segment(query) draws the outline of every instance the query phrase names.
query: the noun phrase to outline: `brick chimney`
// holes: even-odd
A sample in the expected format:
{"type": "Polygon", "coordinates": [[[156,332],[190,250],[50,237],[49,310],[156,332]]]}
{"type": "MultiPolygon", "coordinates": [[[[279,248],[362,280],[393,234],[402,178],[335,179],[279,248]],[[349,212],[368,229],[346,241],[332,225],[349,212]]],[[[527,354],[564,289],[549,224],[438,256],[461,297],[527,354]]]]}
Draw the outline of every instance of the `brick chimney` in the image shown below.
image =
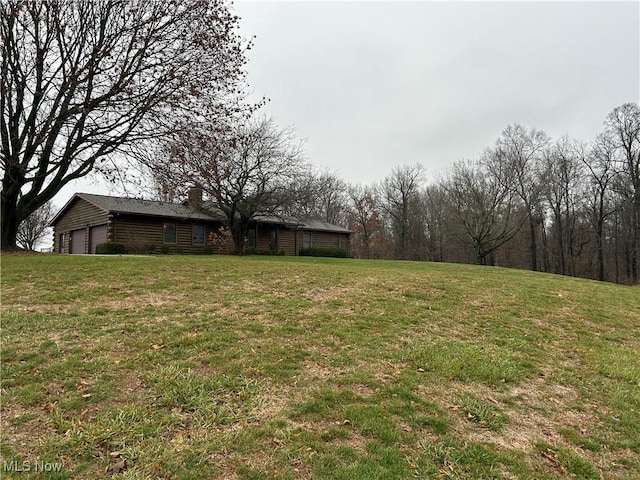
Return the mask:
{"type": "Polygon", "coordinates": [[[202,186],[197,182],[196,185],[189,189],[187,202],[188,206],[196,208],[201,208],[203,203],[203,191],[202,186]]]}

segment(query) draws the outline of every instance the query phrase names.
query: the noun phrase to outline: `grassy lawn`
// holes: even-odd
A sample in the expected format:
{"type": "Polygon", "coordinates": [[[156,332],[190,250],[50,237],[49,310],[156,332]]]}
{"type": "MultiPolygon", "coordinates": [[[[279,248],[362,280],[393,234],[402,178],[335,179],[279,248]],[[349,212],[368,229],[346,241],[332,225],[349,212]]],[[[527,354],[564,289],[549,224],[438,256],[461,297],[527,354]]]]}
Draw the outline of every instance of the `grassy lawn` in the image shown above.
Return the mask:
{"type": "Polygon", "coordinates": [[[1,478],[98,478],[110,474],[121,479],[386,479],[435,478],[468,479],[640,478],[640,289],[523,271],[449,264],[269,257],[181,256],[151,257],[84,257],[44,255],[2,255],[2,359],[1,478]],[[117,473],[125,458],[129,468],[117,473]]]}

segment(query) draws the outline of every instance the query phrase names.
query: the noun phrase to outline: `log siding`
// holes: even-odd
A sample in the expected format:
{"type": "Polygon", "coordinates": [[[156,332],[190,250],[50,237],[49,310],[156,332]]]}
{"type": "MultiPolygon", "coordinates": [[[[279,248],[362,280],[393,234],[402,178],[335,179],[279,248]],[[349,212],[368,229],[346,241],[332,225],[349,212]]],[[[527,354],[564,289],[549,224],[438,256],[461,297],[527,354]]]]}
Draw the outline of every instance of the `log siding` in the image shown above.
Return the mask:
{"type": "MultiPolygon", "coordinates": [[[[304,248],[303,242],[305,233],[311,234],[311,247],[326,248],[340,248],[346,250],[349,254],[349,234],[342,233],[308,230],[299,228],[295,229],[290,227],[277,227],[277,246],[275,250],[278,252],[284,252],[285,255],[299,255],[300,250],[304,248]],[[339,243],[339,247],[336,246],[336,239],[339,243]]],[[[272,225],[257,224],[256,228],[257,232],[257,249],[261,251],[270,251],[270,233],[273,227],[272,225]]]]}
{"type": "Polygon", "coordinates": [[[60,252],[69,253],[71,237],[71,231],[75,231],[82,229],[86,229],[84,253],[87,253],[89,248],[89,231],[90,227],[108,224],[109,216],[107,212],[81,199],[77,198],[68,208],[66,212],[58,219],[54,225],[55,230],[53,252],[60,252]],[[60,245],[61,234],[64,234],[64,244],[60,245]]]}
{"type": "MultiPolygon", "coordinates": [[[[339,248],[345,250],[349,253],[349,235],[344,233],[317,231],[309,231],[307,230],[303,231],[311,234],[311,248],[339,248]],[[335,244],[337,239],[338,245],[335,244]]],[[[303,247],[303,232],[301,232],[298,244],[299,245],[298,254],[303,247]]]]}
{"type": "Polygon", "coordinates": [[[180,221],[170,218],[152,218],[130,215],[117,215],[113,221],[113,241],[124,244],[128,253],[148,253],[153,252],[160,253],[164,251],[172,253],[197,253],[201,254],[210,249],[214,253],[226,253],[226,249],[212,244],[209,239],[212,233],[217,232],[222,224],[218,222],[207,223],[199,220],[195,221],[180,221]],[[164,243],[163,227],[165,223],[174,223],[176,227],[176,233],[177,243],[164,243]],[[193,244],[192,232],[194,224],[205,226],[205,244],[193,244]]]}
{"type": "MultiPolygon", "coordinates": [[[[79,231],[84,230],[84,248],[73,245],[73,253],[93,253],[97,239],[91,239],[94,231],[101,242],[105,234],[107,241],[125,244],[125,253],[229,253],[233,246],[226,240],[215,239],[224,223],[223,217],[214,213],[209,209],[203,210],[177,204],[85,194],[76,194],[54,218],[51,224],[54,228],[54,253],[70,253],[72,232],[76,232],[76,238],[81,238],[79,231]],[[176,224],[176,243],[164,243],[164,222],[176,224]],[[194,225],[203,226],[205,231],[204,244],[194,244],[194,225]]],[[[349,249],[350,231],[318,221],[311,221],[307,224],[282,223],[258,219],[250,226],[256,230],[256,249],[260,251],[271,251],[287,255],[298,255],[304,244],[305,234],[311,234],[311,247],[349,249]]]]}

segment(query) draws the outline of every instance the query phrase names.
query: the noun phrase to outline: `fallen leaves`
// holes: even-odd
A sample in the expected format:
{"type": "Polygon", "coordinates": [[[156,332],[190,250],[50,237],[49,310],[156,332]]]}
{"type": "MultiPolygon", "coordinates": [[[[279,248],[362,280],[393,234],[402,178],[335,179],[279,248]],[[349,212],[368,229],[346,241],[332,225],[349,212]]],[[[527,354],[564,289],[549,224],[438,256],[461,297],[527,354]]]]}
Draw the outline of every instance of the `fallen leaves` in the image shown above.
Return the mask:
{"type": "Polygon", "coordinates": [[[113,475],[121,472],[127,469],[128,468],[128,464],[126,459],[121,459],[121,460],[107,467],[106,472],[107,473],[113,475]]]}

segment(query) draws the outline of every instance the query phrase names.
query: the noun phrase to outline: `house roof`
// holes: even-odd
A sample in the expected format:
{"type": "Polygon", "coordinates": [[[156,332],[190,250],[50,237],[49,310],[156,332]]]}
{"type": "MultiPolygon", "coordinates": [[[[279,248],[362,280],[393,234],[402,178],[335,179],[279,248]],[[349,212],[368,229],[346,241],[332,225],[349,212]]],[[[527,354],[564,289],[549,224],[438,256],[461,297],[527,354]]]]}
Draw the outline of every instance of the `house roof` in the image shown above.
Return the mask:
{"type": "MultiPolygon", "coordinates": [[[[216,221],[223,222],[227,219],[221,210],[208,202],[204,203],[206,208],[199,209],[183,204],[122,197],[118,197],[84,193],[76,193],[55,216],[50,223],[51,227],[64,214],[75,200],[79,198],[110,214],[124,214],[207,221],[216,221]]],[[[352,233],[348,229],[317,220],[309,219],[300,219],[290,216],[277,216],[259,215],[255,217],[256,222],[293,226],[303,229],[340,233],[352,233]]]]}
{"type": "Polygon", "coordinates": [[[253,219],[258,222],[262,223],[284,225],[294,227],[302,227],[303,223],[297,218],[292,216],[282,215],[259,215],[254,215],[253,219]]]}
{"type": "Polygon", "coordinates": [[[317,231],[323,231],[335,233],[343,233],[347,234],[352,233],[351,230],[342,227],[318,220],[312,219],[305,219],[302,221],[303,225],[302,228],[305,229],[317,231]]]}
{"type": "Polygon", "coordinates": [[[206,220],[224,220],[225,216],[222,212],[196,209],[187,205],[165,202],[140,199],[108,196],[91,194],[79,193],[78,196],[111,213],[122,213],[139,215],[206,220]]]}
{"type": "Polygon", "coordinates": [[[49,224],[53,225],[58,219],[70,206],[75,200],[79,198],[86,201],[109,214],[118,214],[116,213],[136,215],[199,220],[208,221],[222,221],[226,218],[220,211],[204,211],[186,205],[173,203],[132,198],[120,197],[82,193],[76,193],[58,213],[49,224]]]}
{"type": "Polygon", "coordinates": [[[351,231],[345,228],[316,219],[306,218],[297,218],[292,216],[282,215],[258,215],[253,218],[258,222],[263,223],[284,225],[301,229],[305,229],[317,231],[323,231],[335,233],[352,233],[351,231]]]}

